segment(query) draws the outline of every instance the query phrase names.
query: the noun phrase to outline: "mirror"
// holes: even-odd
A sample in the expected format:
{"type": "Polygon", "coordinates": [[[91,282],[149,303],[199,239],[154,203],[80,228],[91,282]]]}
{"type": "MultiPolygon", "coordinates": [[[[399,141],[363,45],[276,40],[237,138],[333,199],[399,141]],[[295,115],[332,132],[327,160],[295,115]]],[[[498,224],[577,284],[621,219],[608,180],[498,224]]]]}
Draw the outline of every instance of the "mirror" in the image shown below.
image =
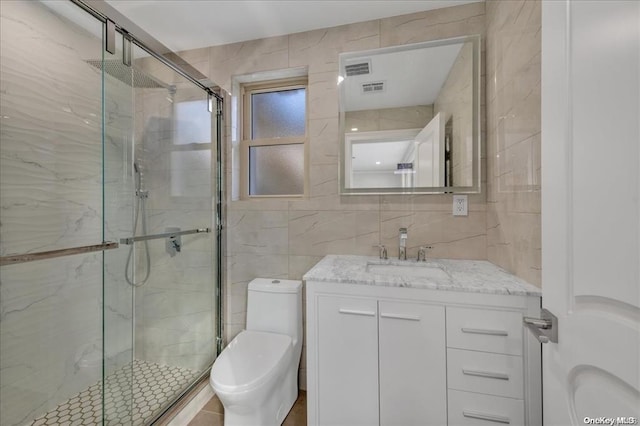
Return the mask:
{"type": "Polygon", "coordinates": [[[436,193],[480,193],[480,36],[466,36],[457,38],[357,52],[341,53],[339,61],[340,71],[339,78],[341,153],[340,182],[341,194],[436,193]]]}

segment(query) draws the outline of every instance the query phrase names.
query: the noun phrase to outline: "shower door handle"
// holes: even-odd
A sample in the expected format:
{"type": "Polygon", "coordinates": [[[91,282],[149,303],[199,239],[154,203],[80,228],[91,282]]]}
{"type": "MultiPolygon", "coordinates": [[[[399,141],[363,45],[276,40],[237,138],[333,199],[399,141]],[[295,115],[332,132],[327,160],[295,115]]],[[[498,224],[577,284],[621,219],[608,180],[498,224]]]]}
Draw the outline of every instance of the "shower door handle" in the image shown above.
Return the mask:
{"type": "Polygon", "coordinates": [[[176,231],[150,235],[137,236],[126,238],[120,239],[120,243],[130,245],[137,241],[141,241],[157,239],[176,237],[176,236],[193,234],[200,233],[210,233],[212,229],[208,228],[200,228],[188,230],[180,231],[176,231]]]}
{"type": "Polygon", "coordinates": [[[71,248],[62,249],[33,253],[29,253],[17,255],[13,255],[0,257],[0,266],[18,264],[33,261],[62,257],[71,255],[95,252],[109,250],[118,248],[119,244],[116,242],[103,242],[103,243],[95,245],[80,246],[71,248]]]}

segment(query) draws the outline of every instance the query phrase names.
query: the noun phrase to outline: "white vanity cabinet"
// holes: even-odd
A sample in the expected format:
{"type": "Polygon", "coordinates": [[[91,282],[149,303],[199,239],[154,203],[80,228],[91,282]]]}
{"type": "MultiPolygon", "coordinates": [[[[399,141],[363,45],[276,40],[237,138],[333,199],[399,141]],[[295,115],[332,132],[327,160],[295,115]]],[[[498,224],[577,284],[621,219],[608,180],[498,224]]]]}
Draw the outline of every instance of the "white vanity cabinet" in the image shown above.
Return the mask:
{"type": "Polygon", "coordinates": [[[446,361],[444,324],[445,312],[443,307],[425,304],[385,301],[367,298],[319,295],[316,300],[317,371],[318,385],[318,424],[331,425],[414,425],[427,423],[440,425],[446,423],[446,361]],[[424,386],[437,381],[438,386],[424,386]]]}
{"type": "Polygon", "coordinates": [[[318,358],[317,370],[321,376],[317,397],[323,409],[319,416],[319,424],[336,425],[378,425],[378,341],[377,304],[375,300],[350,297],[326,296],[318,296],[317,301],[317,352],[322,355],[318,358]]]}
{"type": "Polygon", "coordinates": [[[337,426],[357,425],[406,426],[429,425],[482,425],[501,424],[534,426],[542,423],[541,406],[540,344],[522,328],[522,317],[537,315],[540,305],[540,296],[493,294],[312,281],[306,280],[307,333],[307,385],[308,425],[337,426]]]}

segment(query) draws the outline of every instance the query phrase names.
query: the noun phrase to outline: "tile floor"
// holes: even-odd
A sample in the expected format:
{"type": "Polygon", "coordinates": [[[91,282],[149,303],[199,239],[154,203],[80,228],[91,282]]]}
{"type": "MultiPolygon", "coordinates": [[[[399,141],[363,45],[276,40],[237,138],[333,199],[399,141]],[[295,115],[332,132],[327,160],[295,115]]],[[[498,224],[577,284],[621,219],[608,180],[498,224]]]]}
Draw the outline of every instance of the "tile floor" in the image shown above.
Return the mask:
{"type": "MultiPolygon", "coordinates": [[[[162,365],[139,360],[135,360],[132,364],[126,366],[107,377],[105,381],[105,425],[112,426],[127,424],[141,425],[162,410],[167,402],[172,399],[183,389],[197,378],[198,372],[179,367],[162,365]],[[131,378],[133,374],[133,388],[131,378]]],[[[102,425],[102,382],[99,382],[69,399],[44,415],[34,420],[29,426],[69,425],[74,426],[102,425]]]]}
{"type": "MultiPolygon", "coordinates": [[[[223,421],[224,417],[222,404],[215,395],[211,399],[187,426],[223,426],[223,421]]],[[[283,426],[307,426],[306,415],[306,392],[301,390],[295,403],[288,415],[283,422],[283,426]]]]}

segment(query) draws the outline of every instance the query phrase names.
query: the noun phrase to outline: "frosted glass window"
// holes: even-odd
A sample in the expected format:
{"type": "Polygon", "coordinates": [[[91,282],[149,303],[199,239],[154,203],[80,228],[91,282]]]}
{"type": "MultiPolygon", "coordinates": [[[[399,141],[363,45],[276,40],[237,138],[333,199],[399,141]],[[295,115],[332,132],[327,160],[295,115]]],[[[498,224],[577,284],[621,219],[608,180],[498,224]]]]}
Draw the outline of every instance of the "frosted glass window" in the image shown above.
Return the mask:
{"type": "Polygon", "coordinates": [[[175,136],[174,145],[180,145],[198,143],[211,143],[211,114],[208,110],[207,100],[199,100],[197,101],[180,102],[176,104],[175,136]]]}
{"type": "Polygon", "coordinates": [[[305,135],[306,99],[306,90],[303,88],[296,89],[259,93],[255,93],[251,95],[251,138],[254,139],[301,136],[305,135]]]}
{"type": "Polygon", "coordinates": [[[304,191],[304,144],[283,145],[252,146],[249,150],[249,195],[302,195],[304,191]]]}

